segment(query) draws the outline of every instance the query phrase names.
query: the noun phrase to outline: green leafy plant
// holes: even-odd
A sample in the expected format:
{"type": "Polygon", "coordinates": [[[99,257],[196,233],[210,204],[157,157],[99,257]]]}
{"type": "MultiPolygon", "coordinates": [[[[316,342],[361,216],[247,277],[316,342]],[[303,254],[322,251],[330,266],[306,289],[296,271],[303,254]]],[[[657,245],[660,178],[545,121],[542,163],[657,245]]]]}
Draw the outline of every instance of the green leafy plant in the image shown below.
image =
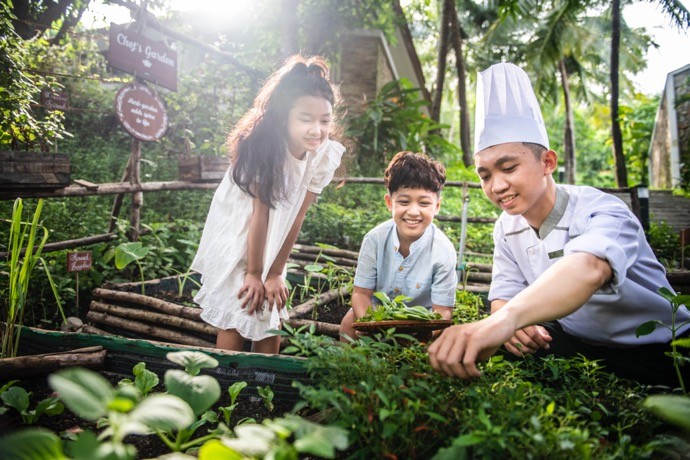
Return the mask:
{"type": "Polygon", "coordinates": [[[357,322],[368,322],[398,320],[410,320],[423,321],[439,320],[443,317],[437,312],[432,312],[428,309],[422,306],[408,306],[404,303],[412,298],[402,295],[400,295],[391,300],[384,292],[375,292],[374,295],[382,304],[376,307],[368,307],[365,315],[358,319],[357,322]]]}
{"type": "Polygon", "coordinates": [[[197,429],[208,422],[217,420],[216,413],[206,413],[220,398],[221,390],[217,379],[207,375],[199,375],[201,369],[218,367],[218,361],[206,354],[194,351],[168,352],[167,359],[184,367],[184,371],[175,369],[167,370],[164,377],[164,381],[168,394],[175,395],[187,403],[192,409],[194,416],[198,417],[186,427],[164,430],[157,430],[156,434],[173,452],[182,452],[194,446],[198,446],[217,435],[212,433],[206,436],[192,439],[197,429]]]}
{"type": "Polygon", "coordinates": [[[414,87],[409,80],[403,78],[384,84],[376,97],[367,103],[364,111],[348,120],[348,136],[359,141],[360,161],[366,158],[370,164],[362,165],[366,168],[379,167],[386,164],[395,153],[402,150],[417,151],[424,151],[435,157],[447,157],[449,153],[458,154],[459,148],[438,134],[437,130],[444,127],[422,113],[421,107],[429,104],[419,96],[419,89],[414,87]]]}
{"type": "Polygon", "coordinates": [[[135,377],[134,382],[130,379],[124,379],[117,383],[120,385],[134,385],[141,394],[141,395],[145,397],[159,384],[159,377],[154,373],[146,369],[146,363],[140,361],[133,369],[133,373],[135,377]]]}
{"type": "Polygon", "coordinates": [[[146,247],[140,242],[130,242],[126,243],[121,243],[105,256],[106,262],[114,257],[115,266],[118,270],[122,270],[134,261],[138,266],[141,279],[141,290],[142,294],[145,294],[144,271],[140,261],[149,253],[150,249],[146,247]]]}
{"type": "Polygon", "coordinates": [[[200,448],[199,455],[199,460],[260,458],[269,459],[296,459],[305,456],[314,456],[318,458],[335,458],[336,450],[344,451],[349,444],[347,431],[342,428],[334,426],[323,426],[294,415],[288,415],[282,418],[266,420],[261,424],[242,424],[234,428],[234,437],[225,436],[218,440],[209,441],[200,448]]]}
{"type": "Polygon", "coordinates": [[[453,324],[462,324],[479,320],[486,315],[483,310],[484,302],[481,296],[466,290],[461,290],[456,290],[455,303],[452,315],[453,324]]]}
{"type": "Polygon", "coordinates": [[[23,202],[19,197],[14,203],[10,225],[8,248],[10,254],[5,273],[8,277],[8,299],[2,310],[2,319],[4,326],[2,333],[2,346],[0,357],[11,357],[16,356],[19,344],[21,326],[23,325],[30,284],[35,266],[40,261],[44,268],[54,293],[58,308],[64,321],[65,317],[59,297],[45,262],[41,257],[41,253],[49,235],[48,230],[40,224],[39,220],[43,205],[43,200],[39,199],[31,222],[22,222],[23,202]],[[42,236],[38,236],[39,228],[42,232],[42,236]]]}
{"type": "Polygon", "coordinates": [[[220,406],[219,411],[223,414],[226,425],[230,426],[230,421],[232,414],[237,407],[236,400],[242,390],[247,387],[247,383],[243,381],[232,383],[232,385],[228,388],[228,393],[231,399],[231,403],[229,406],[221,407],[220,406]]]}
{"type": "Polygon", "coordinates": [[[266,385],[265,387],[257,386],[257,391],[259,395],[262,399],[266,408],[272,412],[275,408],[273,401],[274,397],[274,393],[270,387],[270,386],[266,385]]]}
{"type": "MultiPolygon", "coordinates": [[[[74,458],[86,458],[94,460],[134,460],[136,456],[136,447],[124,443],[125,436],[132,434],[144,435],[159,431],[181,429],[192,423],[195,417],[190,406],[178,397],[166,394],[154,394],[142,399],[135,387],[128,385],[115,388],[101,375],[87,369],[73,368],[51,374],[48,379],[51,386],[58,394],[60,399],[68,409],[81,418],[94,421],[99,420],[99,426],[105,428],[98,437],[90,431],[80,433],[70,447],[70,451],[74,458]]],[[[0,439],[0,450],[10,458],[66,459],[64,444],[60,439],[49,431],[32,429],[15,432],[0,439]]]]}
{"type": "Polygon", "coordinates": [[[58,415],[63,412],[64,407],[57,397],[52,396],[39,401],[34,409],[30,411],[30,399],[32,395],[23,388],[15,386],[12,386],[6,389],[0,389],[0,398],[6,406],[15,409],[21,416],[23,423],[27,425],[34,425],[43,414],[50,415],[58,415]]]}
{"type": "Polygon", "coordinates": [[[11,21],[17,19],[7,1],[0,4],[0,69],[0,125],[0,148],[9,145],[12,150],[19,150],[20,146],[30,150],[38,146],[41,151],[47,151],[54,140],[70,134],[63,127],[64,114],[62,111],[38,111],[32,108],[42,88],[47,87],[59,88],[55,78],[31,71],[30,64],[31,53],[26,44],[15,32],[11,21]]]}
{"type": "Polygon", "coordinates": [[[690,340],[686,339],[677,340],[676,337],[678,330],[687,324],[690,324],[690,320],[677,324],[677,313],[680,308],[690,304],[690,295],[675,294],[668,289],[661,287],[657,292],[669,302],[672,310],[671,325],[669,326],[658,320],[654,320],[646,322],[639,326],[636,330],[636,336],[638,337],[650,334],[659,326],[666,328],[671,332],[671,343],[672,351],[666,354],[673,359],[673,363],[679,382],[680,387],[683,393],[687,393],[684,380],[679,367],[684,363],[690,366],[690,357],[684,357],[678,350],[678,346],[690,348],[690,340]]]}

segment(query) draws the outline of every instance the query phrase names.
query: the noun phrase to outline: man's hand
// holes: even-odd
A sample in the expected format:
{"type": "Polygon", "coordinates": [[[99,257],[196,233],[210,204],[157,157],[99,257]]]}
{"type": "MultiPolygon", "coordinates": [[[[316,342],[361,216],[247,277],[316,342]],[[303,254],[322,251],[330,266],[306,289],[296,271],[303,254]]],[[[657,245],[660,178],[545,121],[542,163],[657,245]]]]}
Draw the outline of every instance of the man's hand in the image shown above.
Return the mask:
{"type": "Polygon", "coordinates": [[[516,356],[520,357],[526,354],[534,354],[540,349],[549,349],[552,338],[545,328],[537,325],[538,326],[529,326],[519,330],[504,344],[505,349],[516,356]]]}
{"type": "Polygon", "coordinates": [[[275,304],[279,310],[285,307],[288,299],[289,292],[282,275],[273,275],[269,273],[264,284],[265,293],[270,309],[275,304]]]}
{"type": "Polygon", "coordinates": [[[456,376],[464,379],[481,376],[481,373],[476,366],[476,362],[487,359],[504,343],[512,336],[515,330],[514,323],[504,314],[497,313],[477,322],[449,327],[429,346],[429,356],[432,367],[440,373],[449,376],[456,376]]]}
{"type": "Polygon", "coordinates": [[[237,297],[243,301],[241,307],[244,309],[248,307],[247,313],[251,315],[262,305],[264,298],[264,285],[261,280],[260,276],[247,273],[244,279],[244,283],[240,289],[237,297]]]}

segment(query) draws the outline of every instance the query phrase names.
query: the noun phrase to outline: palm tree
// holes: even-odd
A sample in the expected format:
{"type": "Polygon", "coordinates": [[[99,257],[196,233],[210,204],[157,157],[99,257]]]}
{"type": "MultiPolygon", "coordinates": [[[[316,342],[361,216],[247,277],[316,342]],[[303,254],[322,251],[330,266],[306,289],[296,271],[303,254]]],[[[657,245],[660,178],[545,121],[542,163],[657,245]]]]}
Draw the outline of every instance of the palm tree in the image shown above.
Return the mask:
{"type": "MultiPolygon", "coordinates": [[[[610,73],[611,101],[610,99],[613,146],[613,152],[616,168],[616,179],[618,187],[627,187],[627,171],[624,155],[618,108],[619,90],[619,65],[621,18],[621,0],[613,0],[611,4],[611,58],[610,73]]],[[[658,0],[655,2],[677,27],[686,29],[690,27],[690,14],[680,0],[658,0]]]]}

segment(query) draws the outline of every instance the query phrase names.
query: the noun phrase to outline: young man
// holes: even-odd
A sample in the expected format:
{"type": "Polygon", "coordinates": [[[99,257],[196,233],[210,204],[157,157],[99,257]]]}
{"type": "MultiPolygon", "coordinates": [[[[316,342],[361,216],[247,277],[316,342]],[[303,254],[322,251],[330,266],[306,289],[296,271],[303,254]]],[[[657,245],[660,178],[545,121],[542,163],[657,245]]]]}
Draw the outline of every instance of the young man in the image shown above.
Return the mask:
{"type": "MultiPolygon", "coordinates": [[[[485,194],[503,211],[494,228],[494,263],[490,294],[492,316],[478,322],[447,328],[429,348],[431,365],[439,372],[464,378],[480,376],[475,361],[486,359],[501,346],[516,356],[528,353],[574,356],[580,353],[591,359],[600,359],[606,368],[620,376],[651,384],[678,385],[671,359],[664,355],[670,348],[670,330],[659,326],[652,334],[636,337],[635,328],[648,321],[657,320],[671,326],[671,305],[656,292],[662,286],[670,289],[663,267],[656,259],[636,218],[621,200],[589,187],[557,185],[551,177],[557,166],[557,154],[550,149],[540,109],[526,73],[513,64],[496,64],[479,75],[477,94],[475,165],[485,194]]],[[[690,318],[687,308],[680,308],[675,324],[682,324],[690,318]]],[[[681,335],[690,336],[690,323],[680,330],[681,335]]],[[[684,366],[685,375],[690,374],[690,367],[684,366]]]]}
{"type": "Polygon", "coordinates": [[[352,298],[352,308],[344,317],[340,326],[341,341],[347,341],[355,336],[353,322],[364,315],[369,307],[375,304],[374,292],[384,292],[391,298],[403,295],[412,298],[408,305],[421,305],[441,314],[444,319],[451,319],[457,285],[455,248],[450,241],[432,222],[439,211],[441,202],[441,191],[446,180],[445,169],[440,163],[422,154],[403,151],[394,156],[384,174],[384,181],[387,191],[385,202],[392,215],[392,219],[380,224],[366,234],[361,245],[355,277],[352,298]]]}

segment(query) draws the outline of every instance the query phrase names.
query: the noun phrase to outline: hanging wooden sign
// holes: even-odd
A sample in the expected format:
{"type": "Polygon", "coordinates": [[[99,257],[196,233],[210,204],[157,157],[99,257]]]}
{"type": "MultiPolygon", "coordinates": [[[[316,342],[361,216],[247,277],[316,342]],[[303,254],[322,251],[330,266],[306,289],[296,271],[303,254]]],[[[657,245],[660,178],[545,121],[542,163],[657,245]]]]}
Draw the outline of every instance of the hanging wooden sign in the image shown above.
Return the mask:
{"type": "Polygon", "coordinates": [[[92,251],[83,251],[81,252],[72,252],[67,254],[67,272],[75,272],[89,270],[91,269],[92,261],[92,251]]]}
{"type": "Polygon", "coordinates": [[[174,91],[177,89],[177,55],[175,51],[167,47],[165,43],[160,41],[154,41],[144,36],[129,30],[125,26],[111,23],[110,28],[108,55],[107,53],[108,65],[174,91]]]}
{"type": "Polygon", "coordinates": [[[58,110],[63,111],[68,110],[68,104],[69,100],[68,93],[65,92],[52,90],[48,88],[44,88],[40,94],[40,99],[41,105],[50,111],[58,110]]]}
{"type": "Polygon", "coordinates": [[[119,120],[127,132],[137,139],[144,141],[154,141],[160,139],[168,128],[168,119],[166,110],[162,102],[150,88],[142,84],[134,83],[123,87],[118,91],[115,101],[115,108],[119,120]]]}

